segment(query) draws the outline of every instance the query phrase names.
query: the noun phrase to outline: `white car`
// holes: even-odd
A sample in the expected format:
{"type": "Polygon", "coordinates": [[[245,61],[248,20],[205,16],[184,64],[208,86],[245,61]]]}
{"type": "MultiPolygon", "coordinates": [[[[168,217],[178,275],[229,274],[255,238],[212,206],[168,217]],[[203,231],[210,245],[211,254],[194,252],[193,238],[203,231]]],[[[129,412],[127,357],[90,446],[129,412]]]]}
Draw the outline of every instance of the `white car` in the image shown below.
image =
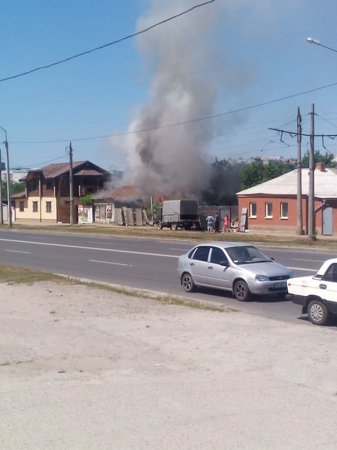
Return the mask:
{"type": "Polygon", "coordinates": [[[320,325],[326,324],[332,315],[337,313],[337,258],[326,260],[314,276],[295,277],[287,280],[287,288],[293,302],[302,306],[302,314],[307,313],[310,320],[313,324],[320,325]]]}

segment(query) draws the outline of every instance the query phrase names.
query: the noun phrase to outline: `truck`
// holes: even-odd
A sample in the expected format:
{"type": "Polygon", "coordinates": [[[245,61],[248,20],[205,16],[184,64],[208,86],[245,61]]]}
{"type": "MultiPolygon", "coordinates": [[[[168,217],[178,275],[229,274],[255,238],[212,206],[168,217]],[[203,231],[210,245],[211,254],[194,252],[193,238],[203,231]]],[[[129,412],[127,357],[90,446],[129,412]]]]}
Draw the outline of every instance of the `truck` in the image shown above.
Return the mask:
{"type": "Polygon", "coordinates": [[[193,228],[199,230],[203,229],[203,227],[199,215],[199,211],[198,202],[195,200],[188,200],[183,199],[179,200],[169,200],[163,201],[162,207],[160,211],[159,216],[157,219],[157,226],[161,229],[165,227],[175,230],[179,228],[189,230],[193,228]]]}

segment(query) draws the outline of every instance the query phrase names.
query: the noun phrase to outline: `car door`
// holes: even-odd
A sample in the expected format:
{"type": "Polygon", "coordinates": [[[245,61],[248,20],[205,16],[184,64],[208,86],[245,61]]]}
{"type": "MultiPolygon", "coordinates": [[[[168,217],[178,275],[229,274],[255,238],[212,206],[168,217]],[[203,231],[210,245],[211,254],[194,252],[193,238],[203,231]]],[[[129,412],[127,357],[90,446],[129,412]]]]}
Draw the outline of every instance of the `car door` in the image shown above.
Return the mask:
{"type": "Polygon", "coordinates": [[[228,259],[223,250],[217,247],[211,247],[211,252],[209,258],[208,271],[209,269],[209,281],[212,286],[225,289],[231,289],[231,285],[230,280],[228,274],[229,264],[228,259]]]}
{"type": "Polygon", "coordinates": [[[332,303],[330,308],[333,312],[337,312],[337,264],[334,263],[329,266],[327,270],[318,283],[319,291],[319,295],[324,299],[332,303]]]}
{"type": "Polygon", "coordinates": [[[209,285],[209,267],[208,258],[210,250],[210,246],[201,245],[197,248],[192,257],[190,261],[190,265],[191,273],[196,284],[200,284],[209,285]]]}

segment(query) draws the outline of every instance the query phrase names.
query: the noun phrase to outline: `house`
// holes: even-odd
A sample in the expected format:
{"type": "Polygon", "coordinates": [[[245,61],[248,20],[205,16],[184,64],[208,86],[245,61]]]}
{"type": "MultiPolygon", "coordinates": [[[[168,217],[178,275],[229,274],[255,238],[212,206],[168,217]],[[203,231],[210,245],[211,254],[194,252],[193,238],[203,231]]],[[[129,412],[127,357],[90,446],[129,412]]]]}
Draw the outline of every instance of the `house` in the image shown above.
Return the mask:
{"type": "MultiPolygon", "coordinates": [[[[297,226],[297,169],[271,180],[241,191],[237,193],[239,210],[241,221],[245,222],[244,213],[248,214],[245,226],[249,229],[282,229],[296,233],[297,226]]],[[[316,163],[316,168],[314,172],[314,219],[316,233],[331,235],[337,233],[337,169],[325,168],[324,163],[316,163]]],[[[304,234],[308,233],[309,180],[309,169],[301,169],[302,181],[302,221],[304,234]]]]}
{"type": "MultiPolygon", "coordinates": [[[[55,222],[70,223],[70,163],[57,163],[48,165],[40,169],[29,170],[26,176],[23,180],[26,186],[25,191],[12,195],[12,201],[15,205],[15,216],[16,220],[27,221],[36,220],[40,222],[55,222]]],[[[77,223],[77,210],[76,205],[79,205],[80,198],[97,192],[103,189],[104,183],[110,179],[110,173],[89,161],[80,161],[72,163],[73,185],[74,215],[74,223],[77,223]]]]}

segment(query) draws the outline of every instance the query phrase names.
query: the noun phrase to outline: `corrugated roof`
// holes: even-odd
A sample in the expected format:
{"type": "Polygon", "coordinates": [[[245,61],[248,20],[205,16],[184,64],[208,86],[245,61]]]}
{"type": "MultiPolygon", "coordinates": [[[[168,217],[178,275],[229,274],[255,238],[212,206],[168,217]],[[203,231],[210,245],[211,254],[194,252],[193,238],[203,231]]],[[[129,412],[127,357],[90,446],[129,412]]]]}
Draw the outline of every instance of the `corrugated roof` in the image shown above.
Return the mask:
{"type": "MultiPolygon", "coordinates": [[[[297,170],[294,170],[278,177],[250,188],[241,191],[236,194],[240,196],[245,195],[297,195],[297,170]]],[[[315,198],[337,198],[337,174],[335,170],[327,168],[323,171],[315,169],[314,176],[315,198]]],[[[302,169],[302,195],[309,195],[309,169],[302,169]]]]}

